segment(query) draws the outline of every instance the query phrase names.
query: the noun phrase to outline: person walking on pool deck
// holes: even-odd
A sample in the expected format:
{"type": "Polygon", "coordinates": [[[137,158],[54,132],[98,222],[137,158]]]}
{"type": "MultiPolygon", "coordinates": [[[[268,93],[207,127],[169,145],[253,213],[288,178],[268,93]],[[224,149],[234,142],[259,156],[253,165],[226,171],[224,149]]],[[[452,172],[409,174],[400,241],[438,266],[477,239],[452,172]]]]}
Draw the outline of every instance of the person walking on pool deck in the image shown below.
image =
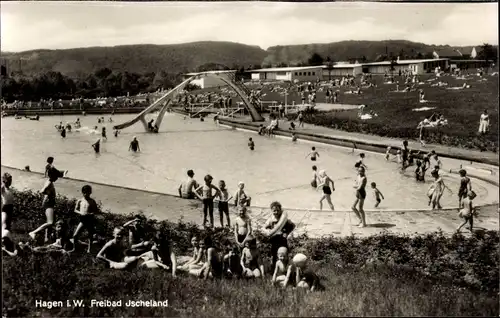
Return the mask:
{"type": "Polygon", "coordinates": [[[131,150],[135,152],[140,151],[139,143],[136,136],[134,136],[132,141],[130,142],[129,151],[131,150]]]}
{"type": "Polygon", "coordinates": [[[365,188],[367,183],[367,179],[365,175],[365,169],[362,167],[358,167],[358,174],[355,186],[354,187],[356,190],[356,199],[352,207],[353,211],[359,219],[358,227],[366,227],[366,220],[365,213],[363,209],[364,201],[366,197],[366,192],[365,188]],[[359,209],[356,207],[359,202],[359,209]]]}
{"type": "Polygon", "coordinates": [[[188,199],[195,199],[196,197],[193,190],[199,188],[199,185],[193,177],[195,175],[193,170],[188,170],[187,172],[188,178],[185,182],[181,183],[181,184],[178,189],[179,195],[181,198],[188,199]]]}
{"type": "Polygon", "coordinates": [[[318,175],[318,184],[319,182],[317,189],[323,191],[323,194],[319,202],[320,204],[320,210],[322,210],[323,204],[323,200],[327,199],[326,200],[330,207],[333,212],[334,210],[334,206],[331,200],[331,197],[332,191],[335,191],[334,183],[328,175],[327,175],[325,170],[321,170],[318,175]],[[330,186],[331,183],[331,188],[330,186]]]}
{"type": "Polygon", "coordinates": [[[1,194],[2,202],[1,200],[2,206],[2,230],[11,230],[11,226],[14,208],[14,196],[10,187],[12,184],[12,176],[8,173],[4,173],[2,176],[1,194]]]}
{"type": "Polygon", "coordinates": [[[204,179],[205,185],[201,186],[196,189],[194,193],[203,203],[203,215],[204,213],[203,221],[203,225],[206,226],[207,220],[207,212],[210,218],[210,227],[213,228],[214,226],[214,219],[213,215],[214,201],[213,203],[215,197],[220,195],[220,191],[217,187],[212,184],[213,178],[211,175],[206,175],[204,179]],[[215,196],[212,192],[212,189],[216,191],[215,196]],[[202,195],[199,195],[198,192],[202,192],[202,195]]]}
{"type": "Polygon", "coordinates": [[[305,159],[306,158],[310,156],[311,157],[311,161],[316,161],[320,156],[318,152],[317,152],[315,147],[312,147],[312,151],[307,155],[306,155],[305,159]]]}

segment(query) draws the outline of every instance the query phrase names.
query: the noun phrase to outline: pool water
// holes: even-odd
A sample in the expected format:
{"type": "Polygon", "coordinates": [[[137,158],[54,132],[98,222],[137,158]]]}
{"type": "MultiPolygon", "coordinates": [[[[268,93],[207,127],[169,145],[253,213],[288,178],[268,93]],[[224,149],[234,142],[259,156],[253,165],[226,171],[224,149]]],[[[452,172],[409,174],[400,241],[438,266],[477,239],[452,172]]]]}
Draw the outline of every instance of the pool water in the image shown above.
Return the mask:
{"type": "MultiPolygon", "coordinates": [[[[357,173],[354,168],[358,152],[352,154],[350,149],[302,141],[294,143],[289,139],[277,137],[271,138],[260,136],[252,132],[240,131],[217,125],[211,120],[188,119],[176,114],[166,113],[159,134],[147,134],[140,123],[121,131],[118,137],[113,136],[112,125],[130,120],[135,115],[115,115],[113,123],[97,124],[97,116],[79,116],[83,126],[80,132],[69,132],[64,140],[53,126],[61,122],[74,122],[78,116],[62,116],[42,117],[39,122],[22,119],[2,118],[2,147],[1,156],[3,165],[22,168],[29,164],[32,171],[43,171],[48,156],[55,156],[55,167],[69,170],[68,177],[164,193],[177,194],[180,183],[186,179],[186,171],[192,168],[195,172],[195,179],[201,184],[206,173],[214,176],[214,185],[223,178],[230,193],[235,193],[238,181],[245,181],[247,193],[252,197],[252,205],[264,207],[276,199],[288,208],[319,209],[319,202],[322,192],[311,189],[312,165],[317,165],[319,170],[325,169],[335,183],[335,191],[332,196],[336,210],[348,210],[355,199],[353,186],[357,173]],[[91,127],[99,126],[99,132],[104,124],[109,137],[101,143],[101,155],[96,155],[91,146],[101,135],[91,132],[91,127]],[[137,136],[141,149],[140,154],[127,151],[133,136],[137,136]],[[316,163],[304,158],[314,145],[321,156],[316,163]],[[256,147],[253,152],[246,146],[250,137],[254,140],[256,147]]],[[[366,152],[365,163],[368,167],[367,174],[368,179],[366,209],[372,209],[375,202],[369,183],[374,182],[385,197],[379,209],[415,209],[428,208],[426,193],[432,181],[429,174],[425,184],[415,183],[413,175],[414,168],[410,168],[404,173],[399,172],[396,162],[386,162],[383,154],[366,152]]],[[[473,179],[473,187],[477,194],[476,205],[498,201],[498,189],[485,182],[473,179]]],[[[453,193],[445,192],[442,198],[443,207],[457,206],[458,175],[446,173],[442,177],[453,193]]],[[[443,159],[444,170],[458,169],[443,159]]],[[[324,210],[329,208],[324,201],[324,210]]]]}

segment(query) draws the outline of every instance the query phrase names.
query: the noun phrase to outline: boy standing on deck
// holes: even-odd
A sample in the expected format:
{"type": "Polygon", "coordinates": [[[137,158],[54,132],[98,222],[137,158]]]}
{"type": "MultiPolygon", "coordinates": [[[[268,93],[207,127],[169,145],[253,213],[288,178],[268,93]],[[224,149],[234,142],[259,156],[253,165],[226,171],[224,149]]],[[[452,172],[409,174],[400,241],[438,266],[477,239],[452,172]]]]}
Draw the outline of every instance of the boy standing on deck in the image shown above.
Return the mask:
{"type": "Polygon", "coordinates": [[[376,201],[375,208],[377,208],[381,202],[382,199],[385,199],[383,195],[378,189],[375,182],[373,182],[372,181],[371,186],[373,190],[373,193],[376,201]]]}

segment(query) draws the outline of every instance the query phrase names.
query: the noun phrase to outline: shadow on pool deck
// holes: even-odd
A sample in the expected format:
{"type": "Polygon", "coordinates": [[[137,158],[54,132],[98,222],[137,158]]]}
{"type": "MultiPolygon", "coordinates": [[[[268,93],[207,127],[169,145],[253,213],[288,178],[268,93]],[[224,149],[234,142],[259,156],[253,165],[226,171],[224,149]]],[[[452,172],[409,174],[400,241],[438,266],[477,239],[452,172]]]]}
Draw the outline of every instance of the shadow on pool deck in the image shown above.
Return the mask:
{"type": "MultiPolygon", "coordinates": [[[[319,237],[327,235],[340,236],[352,235],[359,236],[367,236],[377,234],[384,231],[411,235],[417,233],[421,234],[436,231],[440,228],[447,234],[452,234],[460,224],[462,220],[457,217],[457,210],[429,211],[413,211],[409,213],[403,213],[380,211],[367,212],[366,216],[369,226],[365,228],[355,227],[356,219],[352,211],[315,213],[311,211],[299,210],[289,210],[289,216],[297,225],[296,234],[306,233],[312,237],[319,237]]],[[[76,198],[81,196],[80,189],[85,184],[90,184],[93,188],[93,196],[97,201],[101,201],[104,209],[116,213],[122,214],[137,213],[140,209],[149,217],[164,220],[177,221],[182,218],[185,222],[193,222],[201,226],[202,216],[202,206],[200,201],[182,199],[171,195],[147,192],[63,178],[56,181],[56,187],[58,194],[76,198]]],[[[9,168],[2,166],[1,173],[8,172],[13,176],[13,187],[19,190],[28,189],[38,191],[43,185],[44,179],[41,174],[9,168]]],[[[478,227],[497,231],[499,226],[498,211],[498,205],[489,205],[481,208],[475,223],[478,227]]],[[[258,229],[263,223],[270,215],[269,209],[251,208],[250,214],[258,229]]],[[[214,211],[215,224],[218,225],[218,211],[214,211]]],[[[237,215],[233,210],[232,219],[237,215]]]]}

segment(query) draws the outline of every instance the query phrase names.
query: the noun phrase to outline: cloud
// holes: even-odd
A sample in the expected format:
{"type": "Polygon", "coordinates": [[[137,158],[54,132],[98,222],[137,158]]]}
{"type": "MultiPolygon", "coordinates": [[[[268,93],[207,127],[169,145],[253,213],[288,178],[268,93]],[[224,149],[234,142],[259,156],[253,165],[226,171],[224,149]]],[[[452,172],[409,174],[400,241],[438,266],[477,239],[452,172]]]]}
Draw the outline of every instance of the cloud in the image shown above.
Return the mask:
{"type": "Polygon", "coordinates": [[[264,47],[278,45],[332,42],[346,40],[374,40],[403,39],[431,44],[473,45],[485,42],[497,44],[498,32],[497,24],[498,18],[497,3],[470,4],[358,3],[302,3],[236,2],[197,3],[193,2],[144,3],[44,2],[22,2],[18,3],[2,3],[1,22],[1,42],[3,51],[18,51],[42,48],[63,48],[97,46],[107,46],[144,43],[163,44],[210,40],[239,42],[264,47]]]}

